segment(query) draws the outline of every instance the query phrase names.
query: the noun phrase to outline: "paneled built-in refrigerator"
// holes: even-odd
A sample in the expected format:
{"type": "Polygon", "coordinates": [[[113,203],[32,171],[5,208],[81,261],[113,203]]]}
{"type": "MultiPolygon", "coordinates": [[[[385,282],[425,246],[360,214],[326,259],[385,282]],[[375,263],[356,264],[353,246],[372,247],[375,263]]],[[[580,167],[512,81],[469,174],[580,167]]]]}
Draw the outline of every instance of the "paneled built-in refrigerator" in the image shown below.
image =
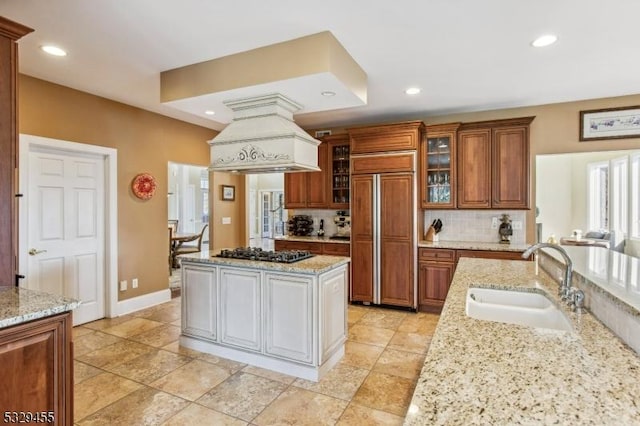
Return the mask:
{"type": "MultiPolygon", "coordinates": [[[[351,213],[352,273],[351,300],[367,303],[415,308],[417,299],[416,288],[416,200],[415,153],[411,153],[413,160],[412,171],[392,171],[377,173],[352,174],[351,189],[351,213]]],[[[352,155],[352,161],[359,161],[352,155]]],[[[389,155],[390,162],[395,158],[389,155]]],[[[378,160],[385,157],[377,156],[378,160]]]]}

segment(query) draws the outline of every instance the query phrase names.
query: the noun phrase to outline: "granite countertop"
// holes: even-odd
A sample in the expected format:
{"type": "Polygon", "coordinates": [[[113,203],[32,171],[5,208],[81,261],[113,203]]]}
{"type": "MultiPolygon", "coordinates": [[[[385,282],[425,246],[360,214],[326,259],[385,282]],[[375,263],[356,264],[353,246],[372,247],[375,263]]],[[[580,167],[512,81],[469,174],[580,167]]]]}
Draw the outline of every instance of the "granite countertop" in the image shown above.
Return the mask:
{"type": "Polygon", "coordinates": [[[418,242],[418,247],[427,248],[440,248],[449,249],[472,250],[508,251],[519,252],[525,251],[530,245],[528,244],[501,244],[497,242],[493,243],[487,242],[456,241],[447,241],[431,242],[423,240],[418,242]]]}
{"type": "Polygon", "coordinates": [[[350,263],[350,257],[337,256],[317,255],[294,263],[283,263],[259,261],[255,261],[229,258],[215,257],[219,252],[211,253],[207,251],[196,253],[177,256],[181,261],[185,261],[197,263],[228,266],[264,270],[294,273],[317,275],[350,263]]]}
{"type": "Polygon", "coordinates": [[[342,240],[330,239],[329,237],[307,236],[283,236],[281,237],[274,237],[275,240],[289,241],[306,242],[312,242],[316,243],[320,242],[327,243],[350,244],[350,240],[342,240]]]}
{"type": "Polygon", "coordinates": [[[74,309],[80,305],[79,301],[64,297],[18,287],[0,288],[0,328],[3,328],[46,317],[69,311],[74,309]]]}
{"type": "Polygon", "coordinates": [[[450,424],[640,424],[640,380],[640,358],[588,312],[577,314],[562,306],[574,329],[574,333],[513,325],[473,319],[465,315],[465,300],[468,287],[497,287],[543,292],[557,304],[557,284],[533,262],[461,258],[459,263],[405,420],[405,425],[450,424]]]}

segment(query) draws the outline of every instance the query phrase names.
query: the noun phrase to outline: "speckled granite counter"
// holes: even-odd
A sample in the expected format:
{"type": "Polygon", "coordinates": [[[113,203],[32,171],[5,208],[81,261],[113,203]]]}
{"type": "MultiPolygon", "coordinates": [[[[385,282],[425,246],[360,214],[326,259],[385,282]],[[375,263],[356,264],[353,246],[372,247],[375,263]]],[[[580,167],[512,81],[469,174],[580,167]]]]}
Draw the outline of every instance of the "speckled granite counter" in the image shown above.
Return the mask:
{"type": "Polygon", "coordinates": [[[275,240],[287,241],[308,242],[313,242],[320,243],[318,242],[327,243],[350,244],[350,240],[329,239],[329,237],[307,236],[285,236],[281,237],[276,237],[275,240]]]}
{"type": "Polygon", "coordinates": [[[350,257],[335,256],[317,255],[310,258],[293,263],[280,263],[215,257],[219,252],[211,253],[207,251],[203,251],[199,253],[178,256],[179,259],[198,263],[222,265],[241,267],[251,269],[269,270],[305,274],[320,274],[349,263],[350,257]]]}
{"type": "Polygon", "coordinates": [[[80,302],[72,299],[41,292],[15,287],[0,289],[0,328],[3,328],[54,315],[72,310],[79,306],[80,302]]]}
{"type": "Polygon", "coordinates": [[[529,246],[528,244],[506,244],[483,242],[459,241],[447,241],[431,242],[422,240],[418,242],[418,247],[429,248],[459,249],[462,250],[479,250],[502,251],[524,252],[529,246]]]}
{"type": "Polygon", "coordinates": [[[640,406],[636,403],[640,397],[640,358],[589,313],[575,314],[562,307],[572,323],[575,333],[548,330],[472,319],[464,314],[467,288],[488,286],[546,292],[549,298],[557,302],[557,284],[541,270],[536,275],[536,263],[530,262],[462,258],[459,263],[405,421],[405,425],[446,424],[640,424],[640,406]]]}

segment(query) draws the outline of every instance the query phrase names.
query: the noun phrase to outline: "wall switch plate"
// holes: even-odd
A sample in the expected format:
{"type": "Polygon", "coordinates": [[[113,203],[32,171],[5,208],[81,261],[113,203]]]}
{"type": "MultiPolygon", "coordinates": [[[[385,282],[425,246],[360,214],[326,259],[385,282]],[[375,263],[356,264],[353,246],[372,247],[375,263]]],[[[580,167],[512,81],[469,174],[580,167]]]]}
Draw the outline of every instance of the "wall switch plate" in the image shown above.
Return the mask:
{"type": "Polygon", "coordinates": [[[127,289],[127,280],[122,280],[124,281],[120,281],[120,291],[126,291],[127,289]]]}
{"type": "Polygon", "coordinates": [[[522,221],[514,221],[512,223],[514,231],[515,230],[522,230],[522,221]]]}
{"type": "Polygon", "coordinates": [[[223,217],[222,220],[222,224],[231,224],[231,217],[223,217]]]}
{"type": "Polygon", "coordinates": [[[498,229],[498,217],[493,217],[492,220],[491,225],[491,229],[498,229]]]}
{"type": "Polygon", "coordinates": [[[132,279],[132,288],[138,288],[138,280],[139,279],[136,278],[132,279]]]}

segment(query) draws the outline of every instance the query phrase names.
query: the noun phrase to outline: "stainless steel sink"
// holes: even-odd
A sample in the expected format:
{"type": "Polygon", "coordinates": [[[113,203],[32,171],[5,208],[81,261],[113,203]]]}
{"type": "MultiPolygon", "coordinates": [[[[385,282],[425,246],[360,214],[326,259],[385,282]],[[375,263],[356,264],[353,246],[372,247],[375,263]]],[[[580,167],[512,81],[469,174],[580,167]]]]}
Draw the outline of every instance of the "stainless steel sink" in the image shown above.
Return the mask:
{"type": "Polygon", "coordinates": [[[543,328],[567,331],[573,331],[571,323],[562,311],[550,300],[544,295],[539,293],[502,289],[476,288],[468,288],[466,300],[466,315],[472,318],[497,322],[527,326],[537,328],[543,328]]]}

